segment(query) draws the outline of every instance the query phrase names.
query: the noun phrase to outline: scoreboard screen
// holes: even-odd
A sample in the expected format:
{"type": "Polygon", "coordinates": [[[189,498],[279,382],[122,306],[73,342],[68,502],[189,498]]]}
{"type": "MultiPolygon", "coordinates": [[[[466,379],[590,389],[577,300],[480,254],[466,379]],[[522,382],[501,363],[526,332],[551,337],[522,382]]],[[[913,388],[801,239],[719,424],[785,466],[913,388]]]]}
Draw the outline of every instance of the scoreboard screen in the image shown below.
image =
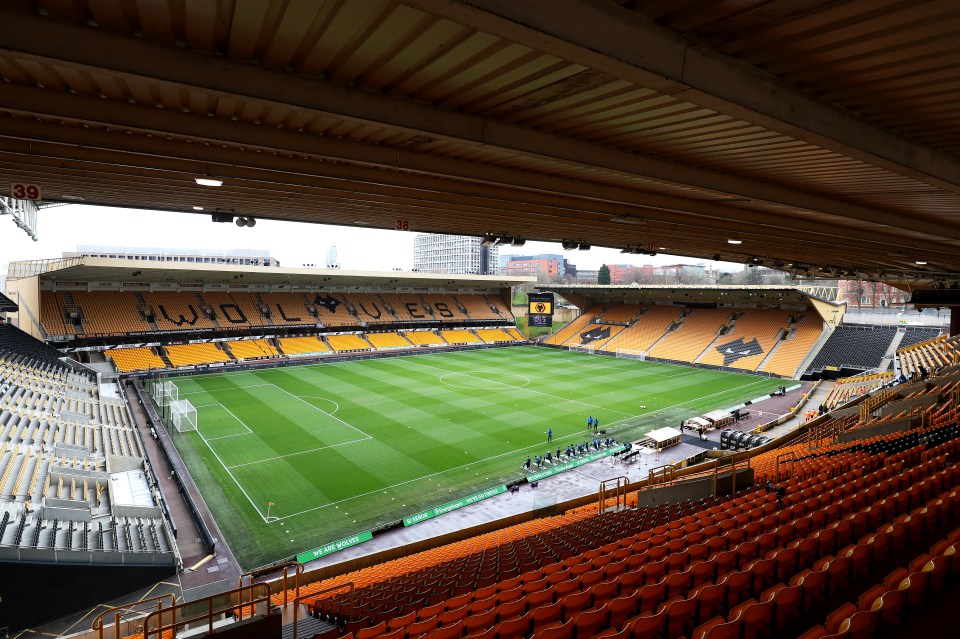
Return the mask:
{"type": "Polygon", "coordinates": [[[530,326],[547,327],[551,327],[554,305],[554,295],[551,293],[539,293],[528,295],[528,313],[530,326]]]}

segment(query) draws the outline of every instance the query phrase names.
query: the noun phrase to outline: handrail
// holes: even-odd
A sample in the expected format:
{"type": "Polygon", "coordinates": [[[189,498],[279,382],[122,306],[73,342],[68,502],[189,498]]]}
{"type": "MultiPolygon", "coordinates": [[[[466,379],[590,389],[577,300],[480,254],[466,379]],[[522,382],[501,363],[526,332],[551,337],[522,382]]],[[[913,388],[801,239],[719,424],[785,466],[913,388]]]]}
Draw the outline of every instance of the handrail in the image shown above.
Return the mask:
{"type": "Polygon", "coordinates": [[[793,472],[796,459],[795,453],[792,451],[788,452],[779,454],[775,459],[775,476],[777,477],[777,481],[781,480],[779,468],[780,468],[780,460],[783,458],[788,458],[790,465],[789,475],[788,478],[793,476],[793,472]]]}
{"type": "Polygon", "coordinates": [[[314,598],[320,595],[339,590],[345,588],[349,588],[348,596],[349,598],[347,619],[351,619],[353,614],[355,589],[356,589],[354,582],[350,581],[323,589],[306,595],[295,597],[293,604],[293,610],[294,614],[293,623],[293,632],[292,639],[298,639],[298,629],[299,605],[305,600],[309,598],[314,598]]]}
{"type": "Polygon", "coordinates": [[[243,587],[243,579],[250,576],[252,584],[256,576],[272,572],[278,569],[282,569],[283,606],[288,606],[288,570],[291,566],[295,568],[294,579],[295,598],[299,596],[300,582],[300,577],[304,571],[304,565],[296,561],[291,561],[276,565],[257,569],[243,573],[238,578],[238,587],[243,587]]]}
{"type": "Polygon", "coordinates": [[[163,608],[151,613],[145,618],[143,628],[143,639],[163,639],[165,633],[170,630],[175,637],[178,628],[200,622],[207,622],[207,633],[213,633],[214,616],[223,613],[231,613],[238,619],[242,618],[244,609],[250,606],[250,616],[256,615],[256,607],[261,604],[265,604],[265,617],[274,613],[270,602],[270,590],[268,584],[253,584],[241,588],[182,603],[169,608],[163,608]],[[178,619],[178,614],[187,609],[201,608],[206,602],[206,610],[194,615],[178,619]],[[226,600],[226,605],[214,606],[214,600],[226,600]],[[165,624],[164,617],[168,612],[171,616],[171,620],[165,624]],[[249,592],[249,598],[244,600],[244,592],[249,592]],[[255,597],[254,590],[259,590],[261,594],[255,597]],[[236,594],[236,604],[231,601],[236,594]]]}
{"type": "Polygon", "coordinates": [[[662,483],[665,485],[675,481],[676,467],[672,464],[666,464],[651,468],[648,472],[648,480],[647,487],[658,485],[657,478],[658,476],[663,478],[662,483]]]}
{"type": "Polygon", "coordinates": [[[133,612],[133,608],[141,604],[157,601],[157,610],[163,609],[163,600],[170,598],[170,607],[176,606],[176,599],[174,593],[167,593],[162,595],[140,600],[131,604],[111,607],[104,611],[94,618],[91,624],[91,630],[97,632],[98,639],[104,639],[104,627],[103,618],[110,613],[114,613],[114,635],[115,639],[121,639],[120,628],[121,617],[122,617],[121,611],[126,612],[133,612]]]}
{"type": "Polygon", "coordinates": [[[598,514],[603,512],[606,506],[607,494],[611,489],[606,486],[613,482],[613,489],[612,487],[613,496],[616,500],[616,505],[618,509],[626,507],[627,486],[630,480],[625,476],[620,476],[600,481],[598,500],[598,514]]]}
{"type": "MultiPolygon", "coordinates": [[[[713,494],[715,498],[717,495],[717,489],[721,463],[728,460],[732,469],[731,475],[732,485],[731,495],[732,494],[736,493],[737,465],[737,455],[728,455],[730,456],[722,457],[717,459],[713,469],[713,494]]],[[[748,464],[749,464],[750,457],[746,457],[748,464]]]]}

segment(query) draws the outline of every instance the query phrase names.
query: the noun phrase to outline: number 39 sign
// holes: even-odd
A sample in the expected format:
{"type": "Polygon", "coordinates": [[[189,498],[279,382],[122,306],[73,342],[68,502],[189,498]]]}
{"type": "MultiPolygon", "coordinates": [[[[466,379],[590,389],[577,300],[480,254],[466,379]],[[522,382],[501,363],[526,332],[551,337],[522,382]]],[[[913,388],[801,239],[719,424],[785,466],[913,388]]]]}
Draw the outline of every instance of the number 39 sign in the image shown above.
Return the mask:
{"type": "Polygon", "coordinates": [[[39,185],[19,183],[12,183],[10,186],[10,193],[12,198],[16,199],[38,201],[41,199],[41,188],[39,185]]]}

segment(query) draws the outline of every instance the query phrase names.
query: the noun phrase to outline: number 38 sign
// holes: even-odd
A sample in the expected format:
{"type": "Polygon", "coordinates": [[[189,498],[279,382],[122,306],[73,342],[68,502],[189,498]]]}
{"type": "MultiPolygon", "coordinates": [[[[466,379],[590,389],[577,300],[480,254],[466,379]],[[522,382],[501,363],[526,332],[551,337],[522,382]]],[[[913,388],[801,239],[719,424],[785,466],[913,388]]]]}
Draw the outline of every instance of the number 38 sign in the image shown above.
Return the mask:
{"type": "Polygon", "coordinates": [[[38,201],[41,199],[41,188],[39,185],[19,183],[12,183],[10,187],[10,194],[12,198],[16,199],[38,201]]]}

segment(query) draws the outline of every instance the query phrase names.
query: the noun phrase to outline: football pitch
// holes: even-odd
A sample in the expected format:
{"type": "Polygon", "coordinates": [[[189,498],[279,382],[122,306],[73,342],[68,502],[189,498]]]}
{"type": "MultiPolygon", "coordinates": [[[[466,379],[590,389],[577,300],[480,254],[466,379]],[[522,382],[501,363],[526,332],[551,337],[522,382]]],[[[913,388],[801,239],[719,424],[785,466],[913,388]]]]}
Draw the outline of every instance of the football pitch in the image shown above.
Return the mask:
{"type": "Polygon", "coordinates": [[[198,431],[173,434],[174,441],[242,567],[256,567],[524,476],[521,466],[527,455],[545,454],[547,428],[553,428],[553,448],[583,441],[587,415],[599,418],[601,428],[622,441],[691,416],[737,404],[776,389],[783,380],[529,346],[522,346],[296,366],[258,371],[200,375],[174,379],[181,397],[197,407],[198,431]]]}

